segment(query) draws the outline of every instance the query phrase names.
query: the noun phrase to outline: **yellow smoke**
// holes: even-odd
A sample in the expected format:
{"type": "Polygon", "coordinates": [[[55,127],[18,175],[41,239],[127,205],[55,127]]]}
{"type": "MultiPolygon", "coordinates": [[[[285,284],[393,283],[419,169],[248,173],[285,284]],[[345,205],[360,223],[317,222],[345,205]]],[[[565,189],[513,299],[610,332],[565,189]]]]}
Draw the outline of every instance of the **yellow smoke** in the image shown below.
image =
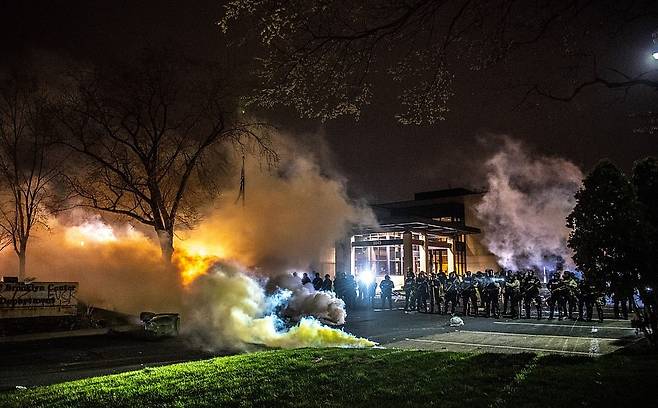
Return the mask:
{"type": "Polygon", "coordinates": [[[281,330],[280,322],[276,316],[267,313],[268,299],[261,285],[253,278],[242,272],[239,265],[232,264],[215,264],[207,273],[197,278],[189,287],[189,296],[185,297],[187,309],[193,311],[188,317],[191,322],[193,335],[206,345],[217,348],[243,349],[254,344],[272,347],[294,348],[299,347],[369,347],[376,344],[372,341],[356,337],[341,330],[325,326],[315,319],[309,318],[302,319],[297,325],[288,330],[281,330]]]}

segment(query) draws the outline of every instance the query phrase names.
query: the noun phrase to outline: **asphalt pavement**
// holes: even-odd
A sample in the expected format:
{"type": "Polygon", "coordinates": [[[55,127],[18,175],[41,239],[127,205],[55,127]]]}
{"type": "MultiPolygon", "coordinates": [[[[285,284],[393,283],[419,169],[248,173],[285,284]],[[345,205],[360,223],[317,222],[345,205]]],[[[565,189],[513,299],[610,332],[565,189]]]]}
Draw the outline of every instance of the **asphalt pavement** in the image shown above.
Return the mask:
{"type": "Polygon", "coordinates": [[[637,334],[628,320],[605,319],[602,323],[572,320],[524,319],[469,317],[461,317],[465,325],[458,327],[450,327],[449,322],[450,316],[393,310],[382,310],[377,309],[352,312],[344,329],[356,335],[368,337],[384,347],[393,348],[480,352],[517,352],[552,353],[595,356],[613,352],[643,339],[642,334],[637,334]]]}
{"type": "MultiPolygon", "coordinates": [[[[506,319],[495,319],[464,317],[464,326],[451,328],[448,324],[450,316],[393,310],[374,310],[350,311],[344,330],[359,336],[370,338],[387,348],[419,349],[453,351],[516,353],[520,352],[553,353],[594,356],[611,353],[640,341],[643,337],[630,327],[630,321],[607,319],[603,323],[566,320],[506,319]]],[[[149,341],[117,333],[66,338],[38,339],[13,343],[0,343],[0,390],[12,389],[18,386],[36,386],[180,362],[210,358],[222,354],[208,352],[189,342],[183,337],[149,341]]]]}
{"type": "Polygon", "coordinates": [[[182,337],[148,341],[123,334],[105,334],[67,338],[60,338],[0,344],[0,390],[12,389],[18,386],[33,386],[49,384],[89,377],[135,370],[143,368],[180,362],[210,358],[218,354],[207,352],[191,344],[182,337]]]}

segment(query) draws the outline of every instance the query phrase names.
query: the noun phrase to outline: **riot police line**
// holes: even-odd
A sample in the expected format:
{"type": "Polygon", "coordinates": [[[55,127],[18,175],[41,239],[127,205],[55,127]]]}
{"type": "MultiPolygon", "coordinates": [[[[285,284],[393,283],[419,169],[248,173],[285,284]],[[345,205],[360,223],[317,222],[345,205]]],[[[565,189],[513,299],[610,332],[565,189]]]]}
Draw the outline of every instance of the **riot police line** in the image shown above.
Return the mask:
{"type": "Polygon", "coordinates": [[[595,312],[599,321],[603,321],[603,308],[606,303],[606,295],[610,295],[613,301],[615,318],[628,319],[628,314],[633,306],[632,293],[622,287],[610,288],[593,281],[579,279],[573,272],[554,272],[545,287],[533,270],[518,271],[504,270],[496,272],[487,269],[484,273],[467,271],[463,277],[453,272],[447,276],[443,272],[429,275],[421,271],[416,275],[411,271],[407,273],[403,289],[405,302],[403,310],[443,314],[460,314],[466,316],[477,316],[498,318],[504,316],[516,319],[525,317],[529,319],[533,310],[537,319],[541,319],[547,315],[548,319],[567,319],[591,321],[595,312]]]}
{"type": "MultiPolygon", "coordinates": [[[[525,318],[529,319],[533,309],[537,319],[541,319],[547,314],[548,319],[567,319],[592,321],[594,310],[599,321],[603,321],[603,308],[606,303],[606,295],[612,299],[615,319],[627,319],[634,306],[634,289],[629,285],[607,286],[598,282],[579,279],[577,275],[569,271],[555,271],[544,286],[533,270],[512,271],[506,270],[494,271],[490,269],[484,272],[478,271],[474,274],[468,270],[463,277],[452,271],[448,276],[443,272],[427,274],[421,270],[417,275],[411,271],[407,272],[403,287],[396,292],[404,297],[404,310],[440,314],[459,314],[466,316],[525,318]]],[[[363,306],[385,309],[393,309],[395,285],[387,274],[381,282],[358,280],[351,274],[339,273],[333,282],[327,274],[324,280],[313,270],[314,280],[305,273],[301,280],[302,284],[311,283],[316,290],[334,291],[338,297],[344,300],[348,308],[363,306]],[[379,302],[374,299],[378,288],[380,292],[379,302]]]]}

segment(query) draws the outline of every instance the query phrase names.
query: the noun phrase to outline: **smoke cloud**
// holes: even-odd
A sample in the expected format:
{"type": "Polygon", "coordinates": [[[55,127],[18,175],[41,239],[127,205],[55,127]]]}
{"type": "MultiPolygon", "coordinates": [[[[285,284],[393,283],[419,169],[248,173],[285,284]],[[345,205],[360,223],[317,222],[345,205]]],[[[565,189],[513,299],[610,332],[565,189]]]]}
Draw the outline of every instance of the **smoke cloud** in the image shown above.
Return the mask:
{"type": "MultiPolygon", "coordinates": [[[[180,302],[180,281],[175,273],[166,270],[161,261],[159,247],[146,235],[127,224],[110,224],[99,216],[76,211],[65,218],[51,218],[48,222],[48,230],[40,229],[30,238],[27,256],[27,275],[41,281],[79,281],[79,300],[91,305],[121,312],[134,314],[146,309],[161,311],[179,310],[180,302]]],[[[7,248],[1,253],[0,262],[5,273],[17,269],[17,260],[15,254],[7,248]]]]}
{"type": "MultiPolygon", "coordinates": [[[[374,217],[368,208],[353,202],[347,197],[344,182],[319,167],[312,151],[299,148],[287,138],[279,135],[273,140],[280,159],[277,165],[271,168],[262,164],[256,157],[246,157],[246,195],[244,205],[236,201],[240,185],[237,174],[225,176],[217,183],[234,186],[202,207],[203,220],[193,230],[176,232],[175,271],[162,266],[157,238],[149,229],[93,214],[77,211],[50,220],[49,230],[40,230],[30,242],[27,273],[39,280],[80,281],[79,298],[88,304],[128,313],[150,310],[158,312],[183,311],[183,326],[208,346],[243,349],[252,344],[280,347],[321,346],[364,346],[373,344],[324,325],[320,321],[342,324],[345,319],[344,303],[332,294],[317,292],[289,278],[292,269],[308,270],[317,266],[323,253],[355,223],[374,223],[374,217]],[[273,310],[282,312],[294,326],[288,329],[273,310]]],[[[16,268],[16,256],[6,249],[0,256],[4,271],[16,268]]]]}
{"type": "Polygon", "coordinates": [[[324,249],[334,246],[335,240],[343,236],[352,223],[362,223],[374,224],[374,217],[367,206],[353,204],[347,197],[344,183],[336,177],[327,175],[318,166],[314,156],[304,150],[299,150],[287,140],[276,143],[280,161],[275,169],[264,169],[258,160],[248,158],[246,164],[246,194],[244,206],[235,203],[239,189],[228,190],[222,198],[206,210],[203,223],[193,230],[179,232],[180,244],[186,248],[204,247],[211,243],[217,244],[207,250],[222,257],[228,256],[246,266],[263,269],[269,274],[284,273],[291,269],[304,269],[312,267],[321,256],[324,249]]]}
{"type": "MultiPolygon", "coordinates": [[[[217,263],[211,267],[208,273],[198,278],[190,285],[189,296],[186,296],[192,335],[207,347],[229,349],[245,349],[252,345],[263,345],[273,347],[329,347],[333,346],[352,347],[367,347],[376,344],[368,340],[360,338],[322,324],[315,318],[301,317],[297,324],[288,330],[284,328],[285,323],[273,312],[280,306],[285,306],[291,295],[290,291],[279,292],[267,297],[263,286],[236,265],[217,263]]],[[[309,302],[312,296],[301,296],[302,301],[309,302]]]]}
{"type": "Polygon", "coordinates": [[[578,167],[569,161],[559,158],[533,155],[518,142],[502,136],[500,149],[486,162],[488,187],[482,201],[476,208],[477,215],[484,224],[484,241],[488,248],[497,258],[500,265],[506,268],[516,270],[524,268],[546,269],[554,269],[557,264],[563,262],[568,269],[573,267],[571,253],[566,244],[569,232],[566,226],[566,217],[575,206],[574,194],[580,186],[583,176],[578,167]]]}

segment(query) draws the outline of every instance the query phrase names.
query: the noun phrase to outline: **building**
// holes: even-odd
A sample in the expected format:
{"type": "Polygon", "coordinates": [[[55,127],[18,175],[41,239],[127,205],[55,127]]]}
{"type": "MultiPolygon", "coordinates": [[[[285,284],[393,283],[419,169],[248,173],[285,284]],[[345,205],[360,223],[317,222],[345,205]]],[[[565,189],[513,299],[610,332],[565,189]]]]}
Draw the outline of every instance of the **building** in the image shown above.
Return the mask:
{"type": "Polygon", "coordinates": [[[405,271],[411,269],[415,272],[455,272],[462,275],[467,270],[474,271],[497,267],[496,259],[481,242],[482,232],[474,209],[485,193],[459,188],[417,193],[413,200],[378,204],[372,206],[378,221],[378,227],[356,227],[349,236],[335,244],[335,271],[342,271],[351,273],[357,277],[375,277],[380,281],[386,273],[393,279],[397,287],[403,283],[405,271]]]}

